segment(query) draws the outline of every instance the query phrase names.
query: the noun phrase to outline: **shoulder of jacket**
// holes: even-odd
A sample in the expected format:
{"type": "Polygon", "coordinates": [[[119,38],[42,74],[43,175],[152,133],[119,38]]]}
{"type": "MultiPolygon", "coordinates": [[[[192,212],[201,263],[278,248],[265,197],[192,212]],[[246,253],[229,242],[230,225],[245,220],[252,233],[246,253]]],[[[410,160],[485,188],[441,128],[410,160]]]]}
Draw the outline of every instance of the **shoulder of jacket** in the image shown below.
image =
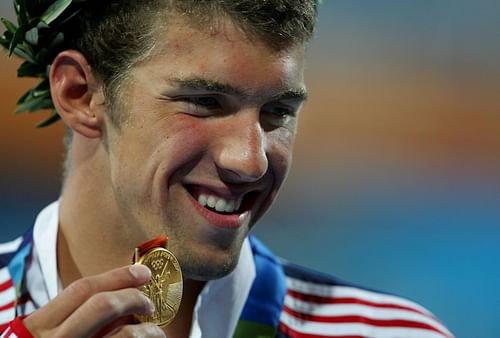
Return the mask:
{"type": "Polygon", "coordinates": [[[250,244],[254,260],[256,272],[256,276],[240,318],[242,320],[277,327],[283,306],[286,290],[285,275],[281,263],[271,251],[261,242],[253,236],[249,236],[250,244]]]}

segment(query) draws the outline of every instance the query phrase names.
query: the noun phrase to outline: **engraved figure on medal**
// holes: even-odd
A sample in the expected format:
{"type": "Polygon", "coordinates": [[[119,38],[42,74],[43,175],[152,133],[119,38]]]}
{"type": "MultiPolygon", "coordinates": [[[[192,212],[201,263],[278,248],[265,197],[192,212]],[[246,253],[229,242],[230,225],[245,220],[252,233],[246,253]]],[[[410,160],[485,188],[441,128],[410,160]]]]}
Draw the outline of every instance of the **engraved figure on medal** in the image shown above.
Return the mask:
{"type": "Polygon", "coordinates": [[[182,294],[182,276],[179,264],[174,255],[167,250],[162,248],[155,248],[145,254],[137,263],[143,264],[149,267],[152,274],[150,282],[139,288],[153,303],[156,309],[154,313],[150,316],[140,315],[136,317],[141,321],[152,322],[160,326],[168,325],[172,321],[176,314],[180,305],[182,294]]]}

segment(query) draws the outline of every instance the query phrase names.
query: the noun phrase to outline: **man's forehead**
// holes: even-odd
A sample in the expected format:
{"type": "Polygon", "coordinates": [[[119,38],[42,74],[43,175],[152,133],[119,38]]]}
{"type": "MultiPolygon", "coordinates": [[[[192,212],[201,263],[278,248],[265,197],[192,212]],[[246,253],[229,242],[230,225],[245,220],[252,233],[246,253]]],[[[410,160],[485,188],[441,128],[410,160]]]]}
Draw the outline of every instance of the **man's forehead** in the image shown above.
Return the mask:
{"type": "Polygon", "coordinates": [[[262,41],[250,40],[244,31],[230,23],[226,23],[225,27],[211,28],[186,25],[186,18],[175,18],[172,26],[164,30],[149,60],[141,65],[150,68],[149,74],[154,77],[160,76],[163,82],[182,89],[202,90],[235,95],[242,97],[257,96],[277,96],[304,100],[307,96],[307,92],[303,83],[303,67],[305,48],[303,44],[285,50],[277,51],[270,48],[262,41]]]}
{"type": "Polygon", "coordinates": [[[247,43],[253,45],[262,45],[267,47],[271,53],[278,55],[283,55],[288,54],[293,50],[305,50],[306,42],[299,39],[291,41],[286,44],[279,44],[273,41],[272,36],[279,36],[278,32],[274,33],[270,32],[267,35],[267,39],[259,36],[251,26],[242,22],[237,21],[223,12],[215,14],[212,16],[199,16],[191,15],[188,13],[178,14],[175,11],[167,13],[167,18],[160,23],[156,31],[157,45],[168,45],[170,48],[182,45],[192,39],[218,38],[218,39],[233,43],[247,43]]]}

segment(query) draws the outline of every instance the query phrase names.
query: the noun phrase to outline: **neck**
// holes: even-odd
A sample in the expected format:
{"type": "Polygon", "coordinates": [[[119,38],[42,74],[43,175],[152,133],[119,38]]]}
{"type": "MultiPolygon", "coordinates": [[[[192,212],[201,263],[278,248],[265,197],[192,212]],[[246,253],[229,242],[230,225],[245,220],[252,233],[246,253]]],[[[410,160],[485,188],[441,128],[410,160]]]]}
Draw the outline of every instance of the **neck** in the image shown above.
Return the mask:
{"type": "Polygon", "coordinates": [[[193,316],[193,312],[198,296],[206,283],[204,282],[186,279],[188,280],[184,280],[184,288],[182,301],[178,312],[175,318],[164,330],[168,338],[182,338],[189,337],[193,316]]]}

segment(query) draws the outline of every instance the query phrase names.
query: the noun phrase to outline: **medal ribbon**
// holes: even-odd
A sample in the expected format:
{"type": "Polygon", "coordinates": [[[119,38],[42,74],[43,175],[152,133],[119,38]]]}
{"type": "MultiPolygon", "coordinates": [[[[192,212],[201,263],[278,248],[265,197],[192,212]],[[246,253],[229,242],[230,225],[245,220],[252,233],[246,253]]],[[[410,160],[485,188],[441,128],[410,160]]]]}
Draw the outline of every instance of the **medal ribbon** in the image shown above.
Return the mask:
{"type": "Polygon", "coordinates": [[[165,235],[161,235],[149,241],[148,241],[141,244],[137,247],[138,250],[140,255],[142,255],[149,250],[156,247],[161,247],[166,248],[168,241],[168,237],[165,235]]]}

